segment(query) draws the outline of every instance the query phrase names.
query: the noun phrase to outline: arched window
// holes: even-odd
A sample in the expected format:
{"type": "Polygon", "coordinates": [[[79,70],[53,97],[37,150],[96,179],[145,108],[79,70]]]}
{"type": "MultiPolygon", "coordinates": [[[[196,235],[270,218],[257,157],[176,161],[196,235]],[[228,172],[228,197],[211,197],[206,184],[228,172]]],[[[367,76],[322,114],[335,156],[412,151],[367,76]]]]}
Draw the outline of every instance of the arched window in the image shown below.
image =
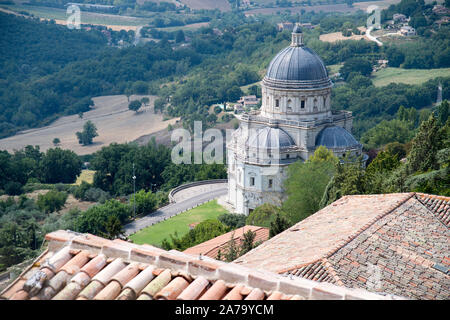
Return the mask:
{"type": "Polygon", "coordinates": [[[305,100],[306,99],[302,98],[301,103],[301,109],[304,109],[305,107],[305,100]]]}
{"type": "Polygon", "coordinates": [[[314,99],[313,110],[316,111],[318,110],[318,106],[316,105],[318,105],[318,101],[317,98],[314,99]]]}
{"type": "Polygon", "coordinates": [[[280,104],[280,103],[279,99],[275,99],[275,107],[278,108],[279,108],[280,104]]]}

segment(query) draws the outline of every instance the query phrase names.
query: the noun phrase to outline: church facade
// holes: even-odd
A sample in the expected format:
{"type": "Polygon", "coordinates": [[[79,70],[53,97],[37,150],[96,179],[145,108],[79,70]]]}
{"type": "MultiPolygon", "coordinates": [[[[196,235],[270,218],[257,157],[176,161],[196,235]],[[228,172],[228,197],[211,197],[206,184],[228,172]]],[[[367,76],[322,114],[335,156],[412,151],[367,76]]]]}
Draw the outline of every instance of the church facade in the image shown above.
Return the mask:
{"type": "Polygon", "coordinates": [[[284,197],[283,182],[287,176],[287,167],[295,161],[305,161],[313,154],[317,147],[322,145],[333,151],[336,156],[341,158],[348,154],[358,156],[362,154],[362,145],[351,135],[352,123],[352,115],[349,111],[331,111],[331,92],[332,84],[323,61],[313,50],[304,46],[302,32],[297,25],[293,30],[291,45],[279,52],[271,62],[262,83],[262,105],[258,112],[244,113],[238,117],[240,124],[227,143],[228,183],[228,202],[233,206],[236,213],[248,215],[253,209],[262,204],[268,202],[279,206],[284,197]]]}

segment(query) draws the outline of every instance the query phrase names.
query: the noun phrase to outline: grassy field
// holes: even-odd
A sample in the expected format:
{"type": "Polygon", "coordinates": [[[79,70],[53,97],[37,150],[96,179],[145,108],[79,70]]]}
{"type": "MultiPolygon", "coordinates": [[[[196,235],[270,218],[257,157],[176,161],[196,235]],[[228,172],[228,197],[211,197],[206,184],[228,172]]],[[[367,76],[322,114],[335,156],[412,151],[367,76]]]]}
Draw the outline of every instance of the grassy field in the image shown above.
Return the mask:
{"type": "Polygon", "coordinates": [[[446,77],[450,76],[450,68],[430,69],[405,69],[388,67],[372,74],[373,80],[374,85],[379,87],[387,85],[392,82],[396,83],[415,84],[420,84],[437,77],[446,77]]]}
{"type": "MultiPolygon", "coordinates": [[[[174,125],[179,118],[176,118],[164,121],[163,115],[159,113],[155,114],[153,110],[153,106],[156,96],[147,96],[150,100],[149,105],[141,108],[139,113],[129,110],[127,98],[125,95],[116,95],[112,96],[104,96],[92,98],[96,106],[89,111],[84,113],[82,120],[78,115],[64,116],[55,121],[48,126],[44,127],[26,130],[8,138],[0,139],[0,149],[12,151],[15,149],[20,149],[28,145],[39,145],[42,152],[54,147],[52,140],[57,137],[61,140],[60,147],[63,149],[69,149],[80,155],[90,154],[99,150],[104,146],[107,146],[113,142],[121,143],[130,142],[135,140],[142,136],[157,132],[167,128],[168,124],[174,125]],[[93,144],[86,146],[80,145],[75,133],[82,130],[84,123],[89,119],[96,125],[99,136],[95,138],[93,144]]],[[[132,95],[129,100],[141,99],[144,96],[132,95]]]]}
{"type": "Polygon", "coordinates": [[[189,232],[189,224],[200,222],[209,219],[215,219],[220,215],[228,211],[218,204],[216,200],[213,200],[169,219],[144,229],[131,236],[130,237],[133,242],[139,244],[149,244],[159,246],[164,238],[169,238],[169,235],[177,232],[179,237],[189,232]]]}
{"type": "MultiPolygon", "coordinates": [[[[152,19],[139,18],[135,17],[95,13],[91,12],[81,11],[81,24],[88,24],[110,25],[127,26],[141,26],[149,23],[152,19]]],[[[36,16],[37,17],[45,19],[53,19],[59,21],[65,21],[68,17],[66,10],[62,9],[48,7],[23,5],[16,4],[14,5],[1,5],[1,7],[16,12],[25,11],[36,16]]]]}
{"type": "Polygon", "coordinates": [[[336,64],[332,65],[329,65],[327,66],[330,70],[329,74],[332,75],[339,72],[340,68],[344,65],[342,64],[336,64]]]}
{"type": "Polygon", "coordinates": [[[84,181],[90,184],[92,184],[94,179],[95,170],[82,170],[81,174],[77,178],[75,185],[82,185],[80,184],[84,181]]]}

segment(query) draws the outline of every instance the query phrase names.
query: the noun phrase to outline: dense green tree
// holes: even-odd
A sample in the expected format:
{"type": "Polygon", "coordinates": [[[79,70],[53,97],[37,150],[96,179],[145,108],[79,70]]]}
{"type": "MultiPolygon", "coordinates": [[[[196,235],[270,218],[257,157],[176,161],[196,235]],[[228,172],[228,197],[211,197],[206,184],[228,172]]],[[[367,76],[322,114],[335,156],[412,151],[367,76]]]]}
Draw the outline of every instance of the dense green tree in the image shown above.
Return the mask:
{"type": "Polygon", "coordinates": [[[439,168],[439,165],[437,161],[437,152],[443,148],[444,132],[439,125],[439,120],[433,115],[426,121],[422,122],[416,135],[412,141],[411,150],[407,158],[407,167],[409,172],[412,173],[419,171],[424,172],[428,170],[434,170],[439,168]]]}
{"type": "Polygon", "coordinates": [[[236,229],[244,226],[246,223],[247,216],[243,214],[225,213],[218,217],[218,220],[224,224],[232,229],[236,229]]]}
{"type": "Polygon", "coordinates": [[[38,195],[38,198],[36,203],[39,207],[42,210],[47,213],[49,213],[61,210],[65,204],[66,201],[68,196],[66,192],[59,192],[55,190],[51,190],[46,193],[47,194],[42,195],[38,195]]]}
{"type": "Polygon", "coordinates": [[[179,238],[177,233],[170,235],[170,240],[164,239],[162,247],[167,250],[176,249],[182,251],[188,248],[196,245],[211,239],[228,232],[229,229],[223,224],[219,220],[209,219],[200,223],[192,229],[185,235],[179,238]]]}
{"type": "Polygon", "coordinates": [[[85,146],[93,143],[93,138],[98,136],[97,129],[95,125],[92,121],[88,120],[84,125],[83,127],[83,131],[79,132],[76,132],[77,140],[78,138],[79,143],[85,146]]]}
{"type": "Polygon", "coordinates": [[[288,220],[285,216],[280,213],[276,213],[275,219],[271,222],[269,236],[273,237],[278,234],[289,228],[290,224],[288,220]]]}
{"type": "Polygon", "coordinates": [[[280,208],[272,204],[268,203],[264,203],[253,210],[248,216],[246,220],[246,225],[251,225],[265,227],[270,228],[270,223],[274,220],[276,215],[280,210],[280,208]]]}
{"type": "Polygon", "coordinates": [[[137,112],[141,108],[142,102],[138,100],[134,100],[129,103],[129,110],[131,110],[137,112]]]}
{"type": "Polygon", "coordinates": [[[146,191],[142,189],[134,195],[130,195],[130,207],[134,209],[134,204],[136,209],[136,214],[143,214],[150,213],[156,209],[157,201],[154,194],[150,191],[146,192],[146,191]]]}
{"type": "Polygon", "coordinates": [[[59,148],[55,148],[53,149],[48,149],[42,159],[40,163],[40,167],[42,175],[42,181],[46,183],[73,183],[76,181],[76,177],[81,174],[82,162],[78,156],[72,151],[68,150],[63,150],[59,148]]]}
{"type": "Polygon", "coordinates": [[[336,158],[330,157],[329,153],[321,147],[310,161],[302,162],[299,161],[289,166],[288,172],[288,176],[284,184],[287,196],[287,200],[282,203],[282,211],[288,220],[293,224],[304,219],[315,212],[320,208],[319,204],[321,200],[326,187],[330,180],[333,176],[335,169],[336,158]],[[326,156],[319,156],[322,154],[326,156]],[[328,160],[323,160],[328,158],[328,160]]]}
{"type": "Polygon", "coordinates": [[[366,59],[362,58],[356,58],[358,57],[354,58],[353,58],[346,60],[340,70],[340,72],[343,77],[343,78],[347,80],[350,73],[354,72],[359,73],[364,76],[369,76],[372,72],[372,66],[370,62],[366,59]]]}
{"type": "Polygon", "coordinates": [[[76,224],[76,231],[84,233],[89,233],[109,238],[113,237],[117,235],[116,219],[110,218],[113,217],[117,218],[122,225],[130,216],[130,206],[123,204],[116,200],[109,200],[103,204],[90,207],[89,209],[79,215],[76,224]],[[109,233],[113,231],[113,234],[109,233]]]}

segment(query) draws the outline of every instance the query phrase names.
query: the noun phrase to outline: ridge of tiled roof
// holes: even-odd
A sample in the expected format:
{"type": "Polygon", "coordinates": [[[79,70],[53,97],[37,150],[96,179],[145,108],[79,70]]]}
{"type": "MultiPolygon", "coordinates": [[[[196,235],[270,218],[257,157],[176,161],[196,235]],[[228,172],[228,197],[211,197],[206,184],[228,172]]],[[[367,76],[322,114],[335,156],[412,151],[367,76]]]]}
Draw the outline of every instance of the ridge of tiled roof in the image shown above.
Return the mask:
{"type": "Polygon", "coordinates": [[[262,227],[258,226],[247,225],[242,227],[219,236],[209,240],[187,249],[183,251],[184,253],[197,255],[200,254],[216,259],[219,249],[224,249],[230,241],[232,235],[234,235],[235,242],[238,242],[238,246],[243,240],[244,234],[249,231],[255,232],[255,237],[254,242],[262,241],[266,241],[269,237],[269,228],[262,227]]]}
{"type": "Polygon", "coordinates": [[[394,295],[382,296],[364,290],[339,287],[329,283],[321,283],[296,277],[292,279],[266,271],[252,269],[231,263],[227,263],[206,257],[198,257],[173,250],[167,251],[148,245],[138,245],[120,240],[108,240],[88,234],[80,234],[73,232],[60,230],[46,235],[48,249],[39,257],[14,281],[0,293],[0,299],[25,300],[136,300],[162,300],[230,299],[265,300],[282,299],[286,300],[311,299],[399,299],[394,295]]]}
{"type": "Polygon", "coordinates": [[[366,195],[349,196],[343,200],[344,205],[339,204],[339,200],[308,218],[312,219],[304,226],[301,222],[293,227],[294,230],[301,230],[310,237],[305,239],[301,234],[295,238],[289,233],[281,233],[277,241],[270,240],[265,243],[265,248],[257,248],[238,259],[243,265],[259,268],[266,266],[259,258],[264,256],[268,259],[282,250],[285,245],[291,243],[295,251],[285,251],[284,255],[289,256],[290,260],[282,259],[278,256],[272,259],[271,269],[277,272],[319,281],[325,281],[348,287],[357,287],[376,292],[384,292],[416,299],[450,299],[450,284],[449,229],[445,222],[449,197],[409,193],[389,195],[391,197],[381,197],[377,195],[366,195]],[[329,227],[327,221],[334,220],[333,229],[324,235],[328,236],[346,229],[346,224],[350,223],[356,230],[342,241],[337,241],[331,249],[327,247],[319,258],[309,259],[313,256],[306,250],[306,262],[299,264],[290,263],[291,260],[301,260],[302,251],[300,243],[307,247],[319,246],[324,234],[317,232],[329,227]],[[351,217],[362,213],[366,210],[372,210],[374,215],[363,223],[353,224],[351,217]],[[314,219],[323,225],[310,223],[314,219]],[[383,206],[383,201],[387,202],[388,206],[383,206]],[[321,219],[328,213],[327,219],[321,219]],[[340,207],[341,213],[335,210],[340,207]],[[314,217],[321,212],[322,216],[314,217]],[[424,198],[429,200],[423,204],[424,198]],[[377,206],[370,209],[370,205],[377,206]]]}
{"type": "Polygon", "coordinates": [[[429,210],[442,222],[445,226],[450,227],[450,197],[434,195],[427,194],[421,193],[416,193],[416,198],[429,210]]]}
{"type": "Polygon", "coordinates": [[[372,195],[357,195],[345,196],[272,238],[234,261],[234,262],[251,267],[255,267],[282,274],[301,268],[305,265],[330,256],[347,244],[377,221],[397,208],[414,196],[414,193],[393,193],[395,194],[372,195]],[[299,247],[298,243],[304,243],[312,240],[316,240],[306,248],[299,247]],[[373,200],[363,206],[359,199],[373,200]],[[264,249],[268,247],[273,247],[277,250],[271,250],[270,255],[264,249]],[[335,227],[343,227],[339,231],[325,224],[331,224],[335,227]],[[350,206],[350,210],[342,212],[341,208],[350,206]],[[339,223],[338,218],[345,222],[339,223]]]}
{"type": "Polygon", "coordinates": [[[331,265],[326,258],[324,258],[311,263],[307,263],[294,269],[285,272],[284,275],[290,276],[294,276],[316,281],[322,282],[326,282],[339,285],[343,285],[342,281],[341,281],[331,265]]]}

